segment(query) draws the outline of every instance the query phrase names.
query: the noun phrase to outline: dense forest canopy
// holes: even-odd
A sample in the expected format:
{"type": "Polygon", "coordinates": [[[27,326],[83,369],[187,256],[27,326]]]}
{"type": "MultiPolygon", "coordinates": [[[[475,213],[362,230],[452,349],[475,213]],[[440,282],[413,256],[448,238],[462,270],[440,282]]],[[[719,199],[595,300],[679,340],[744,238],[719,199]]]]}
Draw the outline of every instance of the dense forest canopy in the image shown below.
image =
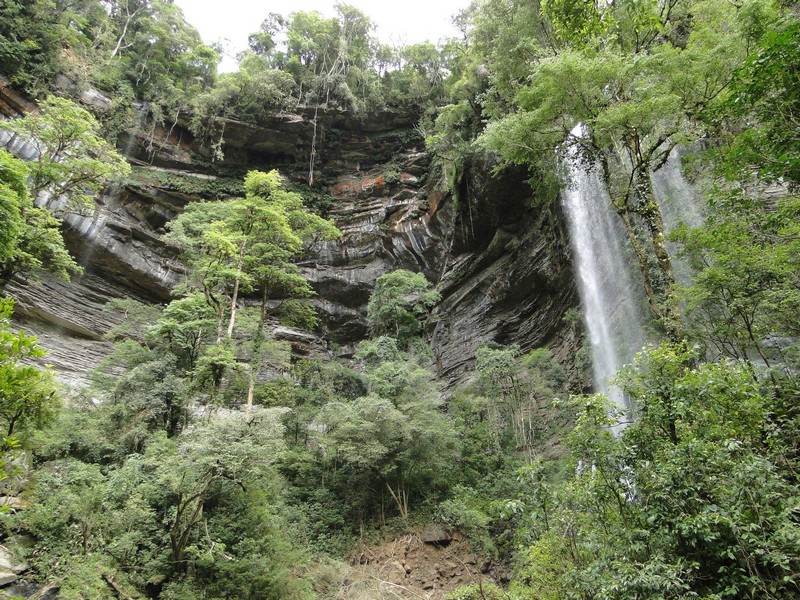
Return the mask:
{"type": "MultiPolygon", "coordinates": [[[[346,598],[339,573],[357,541],[372,533],[437,521],[465,534],[478,554],[508,573],[502,587],[486,582],[451,592],[451,599],[796,598],[800,592],[800,533],[798,468],[800,399],[800,6],[785,0],[477,1],[457,17],[464,38],[395,48],[377,42],[369,16],[340,2],[332,19],[310,12],[265,15],[234,73],[216,74],[217,56],[170,0],[6,0],[0,7],[0,75],[39,104],[41,111],[0,124],[0,132],[39,145],[37,158],[26,163],[0,149],[0,289],[17,274],[32,278],[46,270],[66,279],[82,270],[66,249],[58,221],[68,211],[91,210],[94,195],[131,174],[114,145],[133,128],[152,132],[182,125],[209,146],[212,160],[225,161],[225,125],[234,120],[254,125],[279,112],[296,111],[316,123],[327,110],[359,116],[382,111],[412,113],[419,122],[412,135],[432,157],[433,178],[449,186],[459,212],[472,208],[458,193],[467,167],[479,159],[500,171],[516,164],[528,169],[534,203],[553,203],[553,190],[565,185],[562,158],[570,148],[597,174],[625,231],[652,317],[653,342],[617,378],[632,406],[621,418],[603,395],[584,395],[586,375],[566,368],[549,349],[489,344],[476,351],[472,380],[447,392],[434,375],[428,320],[441,295],[422,274],[401,270],[378,277],[365,314],[370,332],[349,362],[297,356],[270,332],[276,322],[313,330],[312,288],[295,262],[313,247],[335,243],[342,232],[308,207],[310,194],[275,172],[249,171],[237,194],[192,203],[168,225],[162,239],[178,252],[186,274],[165,307],[122,300],[107,308],[127,317],[107,335],[116,345],[87,388],[62,399],[51,372],[29,365],[42,352],[34,338],[12,327],[12,300],[0,301],[0,480],[4,496],[24,498],[24,509],[0,513],[2,543],[29,561],[35,582],[59,588],[61,598],[346,598]],[[667,234],[652,178],[678,150],[707,219],[667,234]],[[691,281],[679,282],[672,264],[680,259],[692,266],[691,281]],[[79,107],[88,90],[98,90],[110,102],[79,107]],[[48,195],[64,198],[55,214],[34,202],[48,195]]],[[[309,183],[313,184],[316,134],[310,152],[309,183]]]]}

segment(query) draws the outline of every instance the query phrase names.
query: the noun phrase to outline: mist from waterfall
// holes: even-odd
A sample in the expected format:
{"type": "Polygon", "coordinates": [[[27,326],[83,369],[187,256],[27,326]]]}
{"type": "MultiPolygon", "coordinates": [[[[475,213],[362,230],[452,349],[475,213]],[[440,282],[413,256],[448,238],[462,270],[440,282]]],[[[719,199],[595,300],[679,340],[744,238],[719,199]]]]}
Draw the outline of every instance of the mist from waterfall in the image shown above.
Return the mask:
{"type": "Polygon", "coordinates": [[[679,152],[673,151],[663,166],[652,174],[653,189],[659,203],[667,234],[681,224],[685,224],[691,227],[697,227],[703,224],[705,216],[692,185],[685,178],[682,171],[679,152]]]}
{"type": "MultiPolygon", "coordinates": [[[[690,227],[700,227],[706,218],[695,191],[683,175],[680,160],[680,154],[673,151],[664,165],[658,171],[654,172],[652,177],[653,189],[661,211],[666,234],[668,234],[681,225],[686,225],[690,227]]],[[[671,256],[676,279],[679,284],[686,285],[690,284],[692,272],[688,264],[678,256],[678,249],[676,244],[667,242],[668,250],[671,256]]]]}
{"type": "Polygon", "coordinates": [[[562,193],[562,203],[568,224],[575,262],[585,322],[590,341],[595,389],[611,398],[621,410],[626,408],[626,401],[621,391],[608,383],[623,365],[629,363],[646,342],[643,288],[629,251],[626,232],[611,205],[610,199],[596,172],[586,170],[580,163],[574,149],[570,149],[565,158],[571,184],[562,193]]]}

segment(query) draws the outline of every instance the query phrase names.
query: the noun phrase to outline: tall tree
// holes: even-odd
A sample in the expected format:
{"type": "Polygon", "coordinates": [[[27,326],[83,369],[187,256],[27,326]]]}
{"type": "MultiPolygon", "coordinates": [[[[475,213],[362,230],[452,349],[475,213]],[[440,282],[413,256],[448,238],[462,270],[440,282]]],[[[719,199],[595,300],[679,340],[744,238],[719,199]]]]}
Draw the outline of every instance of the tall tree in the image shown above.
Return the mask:
{"type": "Polygon", "coordinates": [[[796,338],[798,331],[796,315],[800,304],[798,280],[800,249],[798,186],[800,182],[800,140],[798,134],[800,74],[796,68],[800,27],[796,17],[788,17],[774,28],[765,31],[753,24],[754,34],[764,34],[736,75],[731,87],[732,92],[713,115],[721,125],[722,141],[710,154],[713,183],[708,190],[709,214],[705,225],[692,229],[684,227],[673,236],[682,243],[683,252],[697,270],[692,282],[684,292],[691,330],[695,338],[720,355],[771,367],[783,365],[786,369],[773,369],[773,376],[783,370],[783,376],[791,378],[796,370],[788,365],[797,361],[796,338]]]}
{"type": "Polygon", "coordinates": [[[3,66],[3,75],[9,78],[12,84],[22,87],[33,94],[37,95],[47,88],[59,65],[60,57],[58,52],[63,34],[58,12],[49,0],[24,1],[20,0],[9,0],[0,5],[0,62],[3,66]]]}
{"type": "Polygon", "coordinates": [[[305,210],[300,194],[285,190],[279,173],[274,170],[267,173],[252,170],[245,179],[246,197],[222,202],[193,203],[171,226],[171,236],[184,247],[191,271],[187,289],[200,289],[217,315],[218,341],[233,338],[241,294],[258,291],[260,300],[260,313],[250,374],[248,406],[252,405],[252,393],[258,371],[270,311],[269,300],[279,301],[273,313],[307,326],[313,322],[313,315],[302,301],[314,293],[292,261],[303,251],[307,244],[334,239],[340,235],[332,223],[305,210]],[[222,325],[227,314],[227,327],[222,325]]]}
{"type": "Polygon", "coordinates": [[[403,348],[408,346],[409,341],[420,335],[423,322],[428,312],[441,297],[432,287],[422,274],[401,269],[378,277],[374,290],[367,307],[367,317],[371,332],[374,336],[386,335],[394,337],[403,348]]]}

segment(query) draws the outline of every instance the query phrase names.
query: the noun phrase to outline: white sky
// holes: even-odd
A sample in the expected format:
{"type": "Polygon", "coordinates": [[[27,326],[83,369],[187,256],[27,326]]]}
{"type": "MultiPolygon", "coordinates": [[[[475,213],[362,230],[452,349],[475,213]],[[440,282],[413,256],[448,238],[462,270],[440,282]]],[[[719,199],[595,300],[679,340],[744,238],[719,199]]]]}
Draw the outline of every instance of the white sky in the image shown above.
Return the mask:
{"type": "MultiPolygon", "coordinates": [[[[246,48],[248,34],[258,30],[263,19],[272,12],[288,16],[290,12],[315,10],[328,17],[334,15],[333,6],[336,0],[175,0],[175,4],[181,7],[188,22],[197,28],[206,43],[222,41],[233,55],[246,48]]],[[[470,4],[470,0],[345,0],[345,3],[356,7],[366,14],[377,26],[375,34],[386,43],[408,44],[426,41],[436,42],[440,39],[458,34],[451,24],[451,17],[470,4]]],[[[221,71],[235,70],[235,60],[226,56],[220,66],[221,71]]]]}

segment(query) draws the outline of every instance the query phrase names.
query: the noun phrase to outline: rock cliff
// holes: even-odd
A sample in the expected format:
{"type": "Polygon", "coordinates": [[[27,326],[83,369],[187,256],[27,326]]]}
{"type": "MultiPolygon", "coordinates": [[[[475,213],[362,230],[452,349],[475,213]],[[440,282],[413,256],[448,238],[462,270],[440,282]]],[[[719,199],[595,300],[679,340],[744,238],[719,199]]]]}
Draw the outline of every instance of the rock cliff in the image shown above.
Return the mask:
{"type": "MultiPolygon", "coordinates": [[[[485,343],[519,344],[525,349],[547,344],[564,355],[575,341],[562,319],[564,312],[578,302],[562,218],[555,208],[533,207],[524,171],[509,170],[493,178],[490,164],[467,164],[456,200],[438,180],[411,116],[384,112],[359,119],[333,111],[318,115],[314,194],[343,233],[342,239],[313,248],[299,264],[319,295],[315,301],[322,321],[316,339],[281,327],[275,332],[303,353],[324,349],[329,355],[348,356],[367,333],[364,310],[376,278],[398,267],[418,271],[438,286],[443,298],[433,312],[428,329],[439,375],[452,384],[463,379],[470,369],[475,349],[485,343]]],[[[163,238],[166,224],[191,200],[219,198],[237,194],[246,170],[279,168],[295,186],[305,186],[309,173],[308,158],[315,126],[311,114],[280,114],[259,125],[229,121],[225,127],[225,159],[212,163],[209,149],[180,124],[167,131],[133,132],[120,142],[135,170],[129,181],[99,197],[93,214],[65,216],[65,238],[86,272],[71,282],[16,280],[7,289],[18,301],[20,319],[38,334],[49,353],[48,361],[69,381],[76,381],[109,350],[102,336],[120,317],[102,308],[111,299],[128,295],[146,302],[166,303],[183,272],[175,250],[163,238]]],[[[28,152],[23,141],[4,137],[0,143],[22,157],[28,152]]],[[[28,110],[0,88],[0,107],[28,110]]]]}

